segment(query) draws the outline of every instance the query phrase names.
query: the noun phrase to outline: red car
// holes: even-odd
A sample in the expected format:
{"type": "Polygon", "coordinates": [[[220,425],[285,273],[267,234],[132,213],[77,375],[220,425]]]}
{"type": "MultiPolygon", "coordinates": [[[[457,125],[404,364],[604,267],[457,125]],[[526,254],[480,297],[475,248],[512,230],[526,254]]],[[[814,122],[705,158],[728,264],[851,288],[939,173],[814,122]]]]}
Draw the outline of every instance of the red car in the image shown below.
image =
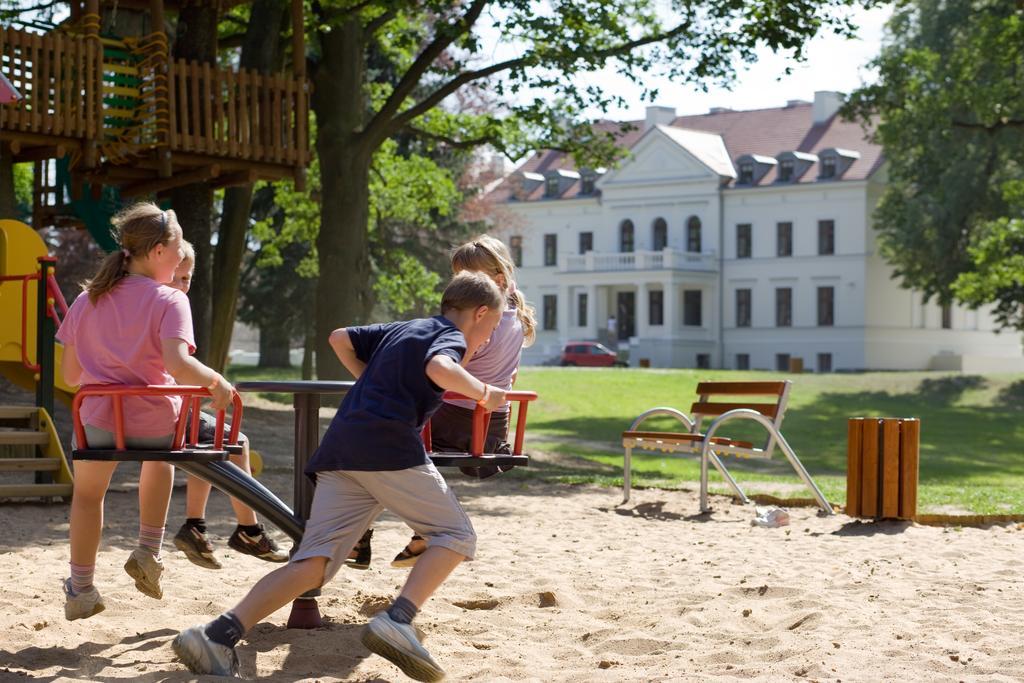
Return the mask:
{"type": "Polygon", "coordinates": [[[565,366],[576,366],[597,367],[626,366],[625,362],[618,359],[617,354],[601,344],[596,342],[569,342],[564,346],[560,365],[565,366]]]}

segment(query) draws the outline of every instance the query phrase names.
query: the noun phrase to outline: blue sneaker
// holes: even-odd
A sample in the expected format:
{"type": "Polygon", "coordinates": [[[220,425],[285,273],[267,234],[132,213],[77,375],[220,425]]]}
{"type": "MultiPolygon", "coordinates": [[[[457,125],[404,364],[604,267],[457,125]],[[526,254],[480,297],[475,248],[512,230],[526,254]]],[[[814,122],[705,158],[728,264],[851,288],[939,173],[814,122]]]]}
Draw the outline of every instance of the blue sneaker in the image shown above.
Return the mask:
{"type": "Polygon", "coordinates": [[[362,634],[361,641],[369,650],[389,660],[403,671],[406,675],[415,680],[430,683],[443,680],[445,673],[421,644],[414,627],[410,624],[403,624],[393,621],[387,612],[380,612],[366,626],[362,634]]]}
{"type": "Polygon", "coordinates": [[[234,649],[211,641],[205,633],[205,625],[190,627],[179,634],[172,643],[172,648],[176,655],[188,668],[192,673],[236,677],[239,666],[238,659],[234,649]]]}

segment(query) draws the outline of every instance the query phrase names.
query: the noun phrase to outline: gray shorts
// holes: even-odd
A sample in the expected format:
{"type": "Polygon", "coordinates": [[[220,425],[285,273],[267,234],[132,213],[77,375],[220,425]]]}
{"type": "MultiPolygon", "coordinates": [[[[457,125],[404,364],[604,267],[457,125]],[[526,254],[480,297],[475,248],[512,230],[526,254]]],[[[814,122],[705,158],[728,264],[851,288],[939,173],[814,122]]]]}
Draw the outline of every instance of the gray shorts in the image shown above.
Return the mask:
{"type": "Polygon", "coordinates": [[[333,471],[319,472],[310,515],[301,544],[291,561],[320,557],[328,558],[324,579],[325,584],[335,575],[360,537],[382,510],[386,508],[399,517],[431,546],[445,547],[472,561],[475,552],[476,534],[470,521],[447,483],[432,463],[411,468],[393,471],[333,471]]]}
{"type": "MultiPolygon", "coordinates": [[[[170,448],[173,442],[173,433],[162,436],[154,437],[126,437],[126,447],[141,450],[166,450],[170,448]]],[[[115,433],[86,424],[84,429],[89,448],[104,449],[113,449],[116,444],[115,433]]],[[[78,448],[73,436],[72,441],[72,448],[78,448]]]]}

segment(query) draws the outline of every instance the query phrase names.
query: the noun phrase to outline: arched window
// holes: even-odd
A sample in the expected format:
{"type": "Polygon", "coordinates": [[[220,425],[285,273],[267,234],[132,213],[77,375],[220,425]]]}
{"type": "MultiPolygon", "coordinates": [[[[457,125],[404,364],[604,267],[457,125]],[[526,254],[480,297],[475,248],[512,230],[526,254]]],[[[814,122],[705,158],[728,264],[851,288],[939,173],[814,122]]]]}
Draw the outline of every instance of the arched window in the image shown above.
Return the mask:
{"type": "Polygon", "coordinates": [[[620,225],[620,252],[626,253],[634,251],[634,225],[632,221],[626,218],[620,225]]]}
{"type": "Polygon", "coordinates": [[[660,251],[667,247],[668,241],[668,227],[666,221],[660,217],[654,220],[652,228],[652,250],[656,251],[660,251]]]}
{"type": "Polygon", "coordinates": [[[701,238],[701,220],[695,215],[688,218],[686,225],[687,240],[686,241],[688,252],[699,253],[702,251],[701,238]]]}

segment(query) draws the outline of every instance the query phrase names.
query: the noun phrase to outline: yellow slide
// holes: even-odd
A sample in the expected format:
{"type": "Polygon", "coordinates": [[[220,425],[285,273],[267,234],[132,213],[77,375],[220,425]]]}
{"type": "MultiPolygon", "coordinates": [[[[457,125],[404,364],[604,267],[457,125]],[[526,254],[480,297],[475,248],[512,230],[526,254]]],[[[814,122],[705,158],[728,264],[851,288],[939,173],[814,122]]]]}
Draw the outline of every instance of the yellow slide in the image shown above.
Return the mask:
{"type": "MultiPolygon", "coordinates": [[[[0,280],[0,373],[17,386],[29,391],[35,391],[35,373],[25,366],[24,360],[33,365],[36,361],[36,320],[38,284],[36,280],[20,280],[0,280]],[[23,315],[27,316],[23,340],[22,323],[23,315]],[[23,288],[27,288],[27,295],[23,295],[23,288]]],[[[49,255],[47,247],[36,231],[23,223],[13,220],[0,220],[0,276],[13,276],[34,275],[38,270],[38,257],[49,255]]],[[[61,370],[63,347],[58,342],[55,348],[55,395],[59,399],[69,404],[76,389],[63,383],[61,370]]]]}

